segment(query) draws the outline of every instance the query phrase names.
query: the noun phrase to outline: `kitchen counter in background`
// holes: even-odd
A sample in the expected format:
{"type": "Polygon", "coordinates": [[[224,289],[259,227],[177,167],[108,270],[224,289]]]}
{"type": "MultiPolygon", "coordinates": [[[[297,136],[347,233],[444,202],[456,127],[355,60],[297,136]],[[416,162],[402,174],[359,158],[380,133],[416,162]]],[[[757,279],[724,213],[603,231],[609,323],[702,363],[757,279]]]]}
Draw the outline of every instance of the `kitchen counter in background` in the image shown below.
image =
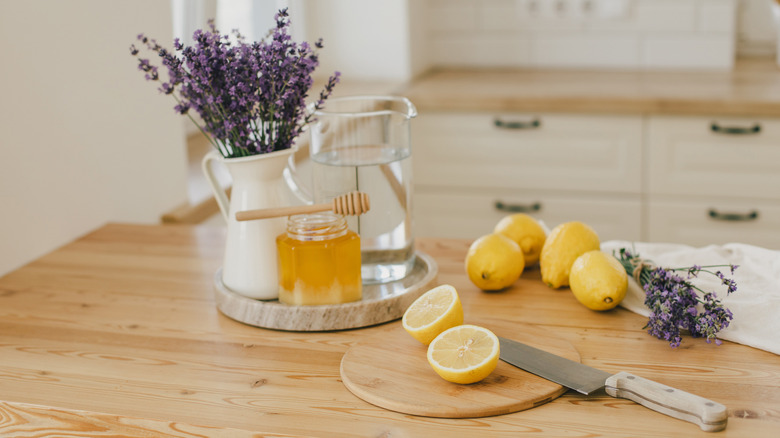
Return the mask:
{"type": "Polygon", "coordinates": [[[562,222],[577,220],[590,224],[603,239],[682,243],[697,246],[738,242],[780,249],[780,193],[771,188],[780,187],[780,69],[771,59],[747,59],[739,61],[732,72],[636,72],[448,69],[429,72],[399,91],[417,105],[420,115],[412,124],[416,233],[423,236],[473,239],[489,232],[502,217],[513,212],[524,212],[544,221],[551,228],[562,222]]]}
{"type": "MultiPolygon", "coordinates": [[[[339,367],[344,353],[357,342],[403,329],[398,321],[362,329],[313,333],[276,331],[249,326],[224,317],[216,308],[212,276],[221,263],[225,234],[222,227],[108,224],[0,278],[0,436],[38,436],[48,434],[88,437],[208,436],[251,437],[260,435],[357,437],[490,436],[712,436],[695,425],[660,414],[627,400],[611,398],[602,391],[587,397],[571,391],[552,401],[525,411],[485,418],[443,419],[400,414],[371,405],[351,393],[342,382],[339,367]]],[[[677,350],[645,333],[643,317],[620,308],[607,312],[593,312],[578,303],[568,289],[552,290],[542,284],[538,269],[528,269],[511,288],[490,294],[479,290],[468,281],[462,265],[470,241],[420,238],[417,247],[434,258],[439,266],[438,284],[452,284],[459,292],[467,322],[499,320],[506,324],[530,324],[572,344],[584,363],[610,372],[627,371],[723,403],[729,410],[728,426],[718,437],[775,437],[780,429],[780,356],[727,341],[720,346],[687,337],[677,350]]],[[[431,369],[430,379],[440,379],[431,369]]]]}
{"type": "Polygon", "coordinates": [[[750,116],[780,117],[780,69],[773,59],[758,58],[738,60],[731,72],[665,72],[573,70],[459,69],[446,69],[434,70],[413,81],[399,92],[412,100],[421,111],[507,111],[691,115],[750,116]]]}

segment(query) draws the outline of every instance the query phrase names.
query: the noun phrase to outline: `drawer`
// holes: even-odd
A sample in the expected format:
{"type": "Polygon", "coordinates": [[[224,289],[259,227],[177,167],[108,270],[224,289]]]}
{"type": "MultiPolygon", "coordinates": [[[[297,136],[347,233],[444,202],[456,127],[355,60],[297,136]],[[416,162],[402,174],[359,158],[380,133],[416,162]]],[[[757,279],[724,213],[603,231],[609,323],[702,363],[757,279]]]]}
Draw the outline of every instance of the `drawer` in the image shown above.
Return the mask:
{"type": "Polygon", "coordinates": [[[780,186],[780,119],[727,119],[696,117],[649,117],[648,121],[647,140],[647,157],[648,193],[652,194],[741,197],[745,196],[780,199],[780,191],[775,189],[780,186]]]}
{"type": "Polygon", "coordinates": [[[452,113],[435,112],[421,114],[412,124],[414,179],[419,185],[461,187],[498,187],[551,190],[596,191],[615,193],[638,193],[640,186],[642,119],[638,116],[598,116],[551,114],[538,115],[523,114],[452,113]]]}
{"type": "Polygon", "coordinates": [[[699,247],[711,244],[723,244],[732,242],[745,243],[772,249],[780,249],[780,206],[777,202],[758,200],[726,200],[722,198],[709,200],[678,198],[680,199],[652,199],[648,201],[647,218],[648,240],[654,242],[669,242],[686,244],[699,247]]]}
{"type": "Polygon", "coordinates": [[[518,209],[525,208],[528,214],[543,221],[550,229],[561,223],[576,220],[581,221],[593,227],[603,241],[615,239],[640,240],[641,224],[641,204],[638,196],[582,196],[571,194],[542,194],[524,191],[442,190],[418,189],[414,195],[414,219],[416,235],[430,237],[466,238],[473,239],[491,232],[500,219],[512,212],[498,209],[495,204],[499,202],[506,209],[518,209]]]}

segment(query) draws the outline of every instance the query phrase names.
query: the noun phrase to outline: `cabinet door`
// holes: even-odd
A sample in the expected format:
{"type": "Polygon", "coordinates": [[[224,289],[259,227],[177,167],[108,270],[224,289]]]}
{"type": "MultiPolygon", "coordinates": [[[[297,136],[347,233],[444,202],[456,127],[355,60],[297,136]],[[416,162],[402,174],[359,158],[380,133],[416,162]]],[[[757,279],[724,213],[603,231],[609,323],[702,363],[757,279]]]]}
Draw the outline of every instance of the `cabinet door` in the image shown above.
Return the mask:
{"type": "Polygon", "coordinates": [[[722,198],[707,200],[675,199],[649,199],[647,216],[648,240],[652,242],[666,242],[679,243],[697,246],[735,242],[751,244],[772,249],[780,249],[780,205],[774,201],[752,200],[726,200],[722,198]]]}
{"type": "Polygon", "coordinates": [[[613,195],[609,196],[581,196],[569,194],[541,194],[525,191],[499,191],[428,189],[415,190],[414,205],[415,233],[420,236],[473,239],[491,232],[500,219],[514,211],[520,210],[542,221],[550,229],[562,223],[570,221],[581,221],[593,227],[602,241],[615,239],[640,240],[641,224],[641,205],[638,197],[613,195]]]}
{"type": "Polygon", "coordinates": [[[726,119],[695,117],[648,117],[647,156],[648,192],[652,194],[675,195],[749,197],[780,199],[780,119],[726,119]]]}
{"type": "Polygon", "coordinates": [[[601,116],[546,114],[542,115],[524,114],[449,113],[422,113],[413,123],[413,170],[416,184],[426,186],[471,187],[495,187],[552,190],[599,191],[613,193],[638,193],[640,189],[642,118],[637,116],[601,116]]]}

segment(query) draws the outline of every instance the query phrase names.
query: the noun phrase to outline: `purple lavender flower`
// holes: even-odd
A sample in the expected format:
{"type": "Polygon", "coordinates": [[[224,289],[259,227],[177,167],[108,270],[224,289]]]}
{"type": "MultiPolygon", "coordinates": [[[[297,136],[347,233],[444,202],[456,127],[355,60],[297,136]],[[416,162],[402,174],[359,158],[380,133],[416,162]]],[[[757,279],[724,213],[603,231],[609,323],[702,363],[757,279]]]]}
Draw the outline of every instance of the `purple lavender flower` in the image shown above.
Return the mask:
{"type": "MultiPolygon", "coordinates": [[[[138,34],[138,40],[159,57],[168,74],[168,81],[161,81],[160,92],[171,95],[176,99],[175,111],[190,117],[225,157],[234,157],[266,153],[290,148],[308,123],[312,121],[312,114],[305,115],[307,94],[313,83],[312,74],[319,64],[317,54],[308,43],[295,44],[288,33],[289,21],[287,9],[282,9],[275,16],[276,25],[267,41],[247,43],[237,30],[233,31],[234,41],[219,32],[210,20],[208,30],[198,30],[193,33],[194,46],[184,46],[178,39],[173,42],[175,52],[170,52],[143,34],[138,34]],[[189,110],[194,110],[204,123],[201,127],[191,115],[189,110]]],[[[130,53],[139,59],[139,69],[145,72],[146,80],[159,81],[158,68],[139,56],[136,46],[131,46],[130,53]]],[[[336,72],[330,78],[314,104],[314,109],[320,109],[339,81],[340,73],[336,72]]],[[[316,49],[323,48],[320,38],[315,44],[316,49]]]]}
{"type": "MultiPolygon", "coordinates": [[[[721,271],[712,272],[709,268],[718,268],[720,265],[706,266],[693,265],[687,268],[652,268],[636,254],[622,248],[616,256],[629,275],[634,275],[636,269],[640,266],[637,280],[642,286],[646,296],[645,304],[650,310],[649,320],[645,328],[653,336],[668,341],[673,348],[678,347],[682,341],[682,331],[688,331],[692,337],[704,337],[708,343],[713,341],[719,346],[721,342],[717,337],[717,333],[728,326],[733,317],[732,311],[723,307],[715,292],[705,292],[693,284],[691,280],[703,272],[720,278],[722,284],[727,286],[727,295],[738,290],[735,281],[726,277],[721,271]],[[675,273],[682,272],[687,274],[686,279],[675,273]]],[[[732,274],[737,269],[737,265],[723,265],[729,267],[732,274]]]]}

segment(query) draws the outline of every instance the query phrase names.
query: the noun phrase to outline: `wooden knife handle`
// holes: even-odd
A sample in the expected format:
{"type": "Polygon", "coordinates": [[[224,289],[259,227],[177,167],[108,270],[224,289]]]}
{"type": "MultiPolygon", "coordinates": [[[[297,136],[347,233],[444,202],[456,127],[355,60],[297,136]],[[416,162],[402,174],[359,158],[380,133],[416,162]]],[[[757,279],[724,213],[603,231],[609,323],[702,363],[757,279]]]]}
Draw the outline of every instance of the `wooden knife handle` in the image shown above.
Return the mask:
{"type": "Polygon", "coordinates": [[[725,429],[728,417],[726,406],[712,401],[626,372],[621,372],[610,377],[606,381],[605,390],[610,396],[629,399],[651,409],[670,416],[697,424],[705,431],[712,432],[725,429]]]}

